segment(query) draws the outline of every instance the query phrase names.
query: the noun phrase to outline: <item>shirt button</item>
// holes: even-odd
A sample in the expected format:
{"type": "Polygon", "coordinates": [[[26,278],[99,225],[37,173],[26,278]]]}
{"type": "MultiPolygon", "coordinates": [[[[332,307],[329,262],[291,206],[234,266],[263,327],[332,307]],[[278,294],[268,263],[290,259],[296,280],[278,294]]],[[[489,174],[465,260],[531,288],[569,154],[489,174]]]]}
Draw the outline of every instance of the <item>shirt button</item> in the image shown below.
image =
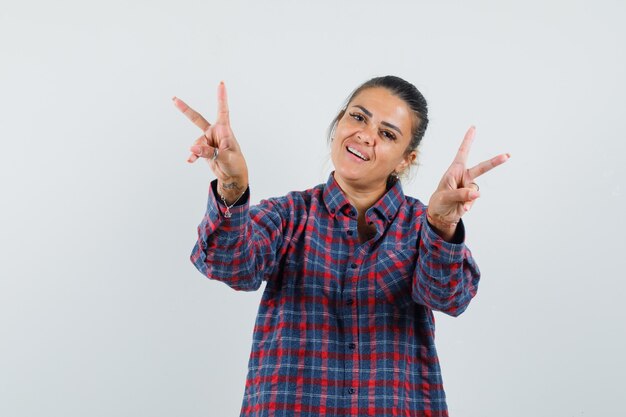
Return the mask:
{"type": "Polygon", "coordinates": [[[355,269],[357,266],[357,264],[353,263],[351,264],[351,268],[355,269]]]}
{"type": "Polygon", "coordinates": [[[349,394],[353,394],[357,391],[353,388],[349,388],[348,390],[349,394]]]}
{"type": "Polygon", "coordinates": [[[349,346],[349,348],[353,350],[353,348],[354,350],[356,346],[355,343],[350,343],[349,346]]]}
{"type": "Polygon", "coordinates": [[[356,214],[354,210],[350,210],[348,214],[352,217],[356,215],[354,214],[356,214]]]}
{"type": "Polygon", "coordinates": [[[330,210],[331,214],[335,214],[335,209],[334,208],[330,210]]]}
{"type": "Polygon", "coordinates": [[[352,305],[354,304],[354,300],[353,299],[349,299],[346,301],[347,305],[352,305]]]}
{"type": "Polygon", "coordinates": [[[347,233],[348,235],[352,236],[353,235],[353,231],[352,230],[348,230],[347,233]]]}

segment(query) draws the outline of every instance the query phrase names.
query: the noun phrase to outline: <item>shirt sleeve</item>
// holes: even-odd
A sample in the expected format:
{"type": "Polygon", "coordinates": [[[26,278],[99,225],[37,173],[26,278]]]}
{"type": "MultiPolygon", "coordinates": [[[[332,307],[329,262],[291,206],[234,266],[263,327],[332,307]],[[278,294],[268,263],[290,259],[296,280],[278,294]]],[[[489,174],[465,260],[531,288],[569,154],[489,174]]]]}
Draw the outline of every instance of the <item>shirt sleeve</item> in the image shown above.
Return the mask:
{"type": "Polygon", "coordinates": [[[236,290],[253,291],[259,288],[263,280],[270,276],[275,267],[278,250],[282,244],[284,223],[278,205],[269,200],[251,209],[249,205],[249,189],[245,193],[237,204],[229,209],[232,215],[228,218],[224,216],[226,208],[217,198],[217,180],[211,182],[206,213],[197,229],[198,237],[191,254],[190,258],[195,267],[208,278],[220,281],[236,290]]]}
{"type": "Polygon", "coordinates": [[[465,230],[462,221],[458,224],[455,236],[454,243],[446,242],[432,229],[427,220],[424,209],[424,214],[421,218],[420,238],[418,242],[418,257],[412,289],[412,297],[415,301],[432,309],[440,311],[452,316],[458,316],[465,310],[476,293],[480,276],[480,272],[469,250],[464,243],[465,230]]]}

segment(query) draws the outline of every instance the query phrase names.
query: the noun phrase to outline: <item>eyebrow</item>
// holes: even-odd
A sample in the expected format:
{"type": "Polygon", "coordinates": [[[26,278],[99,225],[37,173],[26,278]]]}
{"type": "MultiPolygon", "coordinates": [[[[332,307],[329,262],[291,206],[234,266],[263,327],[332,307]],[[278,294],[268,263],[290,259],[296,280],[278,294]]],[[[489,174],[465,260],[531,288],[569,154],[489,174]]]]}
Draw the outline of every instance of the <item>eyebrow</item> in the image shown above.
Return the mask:
{"type": "MultiPolygon", "coordinates": [[[[401,130],[396,126],[390,123],[385,121],[381,121],[381,124],[395,130],[402,135],[403,135],[401,130]]],[[[372,113],[367,109],[364,107],[360,105],[354,105],[354,107],[356,107],[362,110],[368,117],[372,117],[372,113]]]]}

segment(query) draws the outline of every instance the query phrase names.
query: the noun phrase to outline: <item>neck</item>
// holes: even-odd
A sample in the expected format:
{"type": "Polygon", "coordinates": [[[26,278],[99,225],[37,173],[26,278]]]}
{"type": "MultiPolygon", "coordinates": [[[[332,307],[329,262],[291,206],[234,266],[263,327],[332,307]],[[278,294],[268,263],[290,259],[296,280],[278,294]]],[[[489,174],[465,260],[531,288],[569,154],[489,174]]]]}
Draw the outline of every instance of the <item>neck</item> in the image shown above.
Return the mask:
{"type": "Polygon", "coordinates": [[[370,186],[360,186],[346,181],[339,177],[335,177],[335,179],[343,191],[349,201],[357,210],[358,216],[360,219],[364,219],[365,212],[371,207],[384,195],[387,190],[386,186],[386,182],[370,186]]]}

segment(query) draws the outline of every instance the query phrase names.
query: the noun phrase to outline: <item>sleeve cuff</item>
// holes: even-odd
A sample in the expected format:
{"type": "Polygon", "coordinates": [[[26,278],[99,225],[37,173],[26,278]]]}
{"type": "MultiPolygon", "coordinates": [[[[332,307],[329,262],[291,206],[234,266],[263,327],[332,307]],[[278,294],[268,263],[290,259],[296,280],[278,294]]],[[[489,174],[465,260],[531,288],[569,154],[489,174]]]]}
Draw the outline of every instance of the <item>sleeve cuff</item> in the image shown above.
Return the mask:
{"type": "Polygon", "coordinates": [[[462,218],[459,222],[454,236],[452,242],[448,242],[442,239],[433,229],[427,220],[426,212],[425,210],[422,219],[422,235],[421,239],[425,247],[438,253],[445,256],[447,262],[457,262],[463,259],[465,246],[464,242],[465,238],[465,230],[462,218]]]}
{"type": "MultiPolygon", "coordinates": [[[[217,190],[217,178],[211,182],[211,188],[213,192],[213,197],[218,203],[221,207],[226,207],[220,196],[217,190]]],[[[241,206],[246,204],[249,201],[250,189],[248,185],[243,195],[236,202],[233,207],[241,206]]]]}
{"type": "Polygon", "coordinates": [[[232,215],[230,218],[226,218],[224,214],[226,210],[226,206],[221,200],[217,191],[217,180],[212,180],[207,205],[207,210],[206,215],[212,224],[216,226],[221,222],[228,221],[231,227],[237,227],[238,225],[243,224],[248,212],[249,204],[250,188],[248,186],[244,194],[229,210],[232,215]]]}

